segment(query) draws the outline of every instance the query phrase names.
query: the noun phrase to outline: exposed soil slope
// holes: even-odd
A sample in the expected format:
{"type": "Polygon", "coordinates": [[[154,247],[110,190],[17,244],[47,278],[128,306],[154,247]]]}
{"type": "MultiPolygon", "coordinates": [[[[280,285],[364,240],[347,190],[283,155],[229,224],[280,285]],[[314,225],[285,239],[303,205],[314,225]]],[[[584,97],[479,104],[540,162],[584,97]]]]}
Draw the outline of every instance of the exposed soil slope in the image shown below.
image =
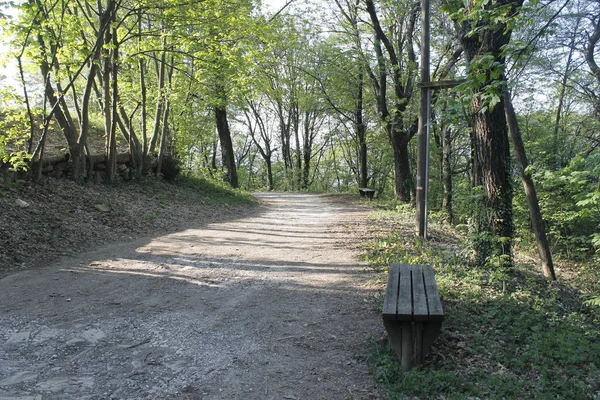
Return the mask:
{"type": "Polygon", "coordinates": [[[192,222],[197,226],[208,223],[235,218],[255,212],[257,208],[246,204],[236,205],[235,199],[224,198],[222,204],[214,204],[213,196],[203,195],[202,192],[222,190],[209,184],[200,189],[183,184],[174,185],[157,180],[151,180],[113,185],[79,185],[67,180],[48,179],[39,184],[26,183],[9,187],[0,185],[0,277],[14,271],[49,265],[59,257],[96,249],[106,244],[133,240],[137,238],[168,233],[187,227],[192,222]]]}

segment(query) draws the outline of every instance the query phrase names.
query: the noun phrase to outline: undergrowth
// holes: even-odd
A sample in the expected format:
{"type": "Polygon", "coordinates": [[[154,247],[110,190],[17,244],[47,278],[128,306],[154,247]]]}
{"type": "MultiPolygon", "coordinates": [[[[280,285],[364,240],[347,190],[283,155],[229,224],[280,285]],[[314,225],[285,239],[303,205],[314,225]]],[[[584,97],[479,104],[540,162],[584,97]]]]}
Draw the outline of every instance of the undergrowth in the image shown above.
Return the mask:
{"type": "Polygon", "coordinates": [[[255,198],[248,193],[239,189],[233,189],[225,183],[196,177],[179,177],[176,184],[177,186],[186,188],[202,197],[202,199],[205,203],[212,204],[248,204],[256,202],[255,198]]]}
{"type": "Polygon", "coordinates": [[[393,399],[419,398],[424,399],[597,399],[600,394],[600,312],[584,304],[586,297],[582,294],[598,289],[600,270],[598,263],[579,269],[573,278],[564,278],[559,271],[559,282],[546,281],[537,267],[517,262],[510,274],[498,274],[491,268],[479,268],[469,265],[470,253],[464,249],[462,237],[446,225],[431,223],[429,240],[424,245],[414,239],[414,211],[402,209],[398,211],[377,211],[373,216],[374,241],[367,246],[365,257],[373,268],[381,272],[383,279],[391,262],[433,265],[445,312],[445,319],[442,331],[424,364],[408,372],[403,372],[392,349],[380,344],[373,344],[369,358],[372,373],[393,399]],[[508,290],[504,291],[502,284],[508,277],[508,290]]]}

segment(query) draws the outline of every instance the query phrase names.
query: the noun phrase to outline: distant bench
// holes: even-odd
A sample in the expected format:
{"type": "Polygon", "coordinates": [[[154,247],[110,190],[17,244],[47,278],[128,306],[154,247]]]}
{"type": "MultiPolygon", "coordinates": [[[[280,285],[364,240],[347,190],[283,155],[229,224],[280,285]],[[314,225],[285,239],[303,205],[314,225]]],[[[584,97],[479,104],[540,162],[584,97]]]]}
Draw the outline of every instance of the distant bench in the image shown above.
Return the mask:
{"type": "Polygon", "coordinates": [[[436,284],[432,266],[408,265],[392,264],[389,270],[387,286],[383,308],[383,321],[389,337],[390,342],[398,357],[404,370],[408,370],[421,363],[423,359],[429,352],[432,344],[439,334],[444,315],[436,284]]]}
{"type": "Polygon", "coordinates": [[[375,190],[374,189],[366,188],[359,188],[359,192],[361,197],[365,197],[366,196],[371,200],[373,199],[375,192],[375,190]]]}

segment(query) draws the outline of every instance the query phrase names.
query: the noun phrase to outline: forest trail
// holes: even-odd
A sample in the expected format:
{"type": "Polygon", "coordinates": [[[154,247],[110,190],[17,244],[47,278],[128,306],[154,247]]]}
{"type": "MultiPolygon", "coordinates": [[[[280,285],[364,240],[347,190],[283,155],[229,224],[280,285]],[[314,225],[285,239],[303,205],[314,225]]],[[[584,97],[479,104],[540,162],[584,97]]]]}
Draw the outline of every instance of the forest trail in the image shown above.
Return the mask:
{"type": "Polygon", "coordinates": [[[373,309],[377,288],[367,284],[371,277],[359,262],[355,231],[363,228],[365,209],[315,195],[270,193],[257,195],[263,205],[250,217],[213,224],[147,240],[116,245],[71,258],[44,269],[19,272],[0,279],[0,399],[381,399],[363,359],[370,339],[383,331],[378,316],[373,309]]]}

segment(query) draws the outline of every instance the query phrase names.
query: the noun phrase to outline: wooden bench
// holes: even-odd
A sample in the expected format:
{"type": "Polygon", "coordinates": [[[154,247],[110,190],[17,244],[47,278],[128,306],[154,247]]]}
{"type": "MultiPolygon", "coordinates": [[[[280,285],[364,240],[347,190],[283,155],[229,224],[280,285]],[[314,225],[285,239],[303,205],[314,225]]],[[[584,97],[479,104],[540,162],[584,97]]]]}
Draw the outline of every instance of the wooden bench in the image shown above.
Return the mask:
{"type": "Polygon", "coordinates": [[[375,190],[374,189],[366,188],[359,188],[359,192],[361,197],[365,197],[366,196],[371,200],[373,199],[375,192],[375,190]]]}
{"type": "Polygon", "coordinates": [[[408,265],[392,264],[389,270],[388,280],[383,309],[383,320],[390,342],[398,357],[404,370],[408,370],[421,363],[423,359],[429,352],[432,344],[439,334],[444,315],[436,284],[432,266],[408,265]]]}

